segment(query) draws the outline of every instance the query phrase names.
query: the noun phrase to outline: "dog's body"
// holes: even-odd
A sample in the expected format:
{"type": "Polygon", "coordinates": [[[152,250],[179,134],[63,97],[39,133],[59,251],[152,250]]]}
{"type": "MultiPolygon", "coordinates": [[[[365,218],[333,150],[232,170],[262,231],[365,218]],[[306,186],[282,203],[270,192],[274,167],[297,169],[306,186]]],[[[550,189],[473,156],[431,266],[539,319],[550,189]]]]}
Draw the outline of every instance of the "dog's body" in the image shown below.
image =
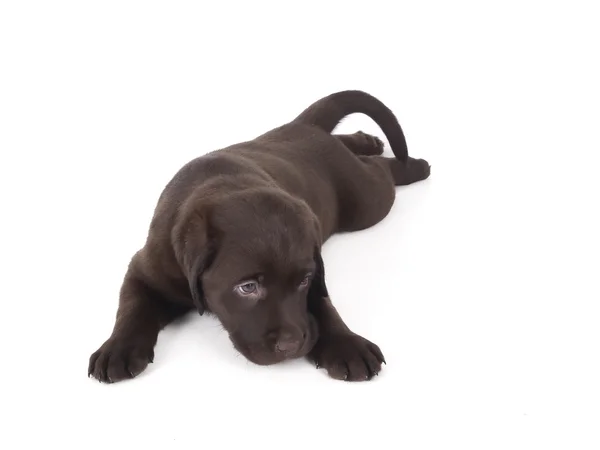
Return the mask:
{"type": "Polygon", "coordinates": [[[259,364],[271,364],[289,358],[308,356],[335,378],[353,380],[369,379],[380,370],[383,355],[376,345],[350,331],[336,312],[328,296],[320,252],[321,245],[335,232],[365,229],[381,221],[389,213],[395,197],[394,185],[404,185],[428,178],[430,169],[427,162],[408,157],[404,135],[392,112],[374,97],[359,91],[344,91],[326,97],[315,103],[294,120],[255,139],[207,154],[186,164],[165,188],[158,202],[145,246],[133,257],[123,283],[116,323],[111,337],[90,358],[89,373],[101,381],[112,382],[135,377],[153,360],[153,349],[160,329],[177,317],[196,307],[201,314],[206,310],[215,314],[226,328],[236,348],[250,360],[259,364]],[[353,113],[366,113],[381,127],[389,141],[396,158],[382,158],[383,144],[378,139],[360,132],[352,135],[331,135],[332,131],[342,118],[353,113]]]}

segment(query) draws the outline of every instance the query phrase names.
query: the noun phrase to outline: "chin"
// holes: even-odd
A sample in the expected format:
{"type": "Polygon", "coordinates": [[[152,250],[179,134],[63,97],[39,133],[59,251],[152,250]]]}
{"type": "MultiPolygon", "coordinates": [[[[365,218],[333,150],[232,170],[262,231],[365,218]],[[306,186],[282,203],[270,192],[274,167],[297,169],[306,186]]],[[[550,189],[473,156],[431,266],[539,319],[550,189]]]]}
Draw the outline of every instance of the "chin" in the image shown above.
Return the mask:
{"type": "Polygon", "coordinates": [[[297,356],[288,356],[279,354],[272,352],[264,353],[250,353],[244,355],[247,359],[255,364],[263,366],[267,366],[277,364],[289,359],[293,359],[297,356]]]}
{"type": "Polygon", "coordinates": [[[273,365],[288,360],[298,359],[306,356],[313,348],[318,338],[316,323],[311,326],[301,347],[296,353],[286,353],[276,352],[266,348],[263,343],[259,343],[253,344],[242,342],[230,336],[230,339],[235,347],[246,359],[255,364],[263,366],[273,365]]]}
{"type": "Polygon", "coordinates": [[[307,326],[305,330],[305,337],[299,349],[293,353],[287,352],[279,352],[274,350],[273,344],[269,344],[261,339],[256,340],[247,338],[243,333],[237,332],[229,332],[229,338],[235,349],[239,352],[249,361],[258,365],[263,365],[263,366],[276,364],[288,360],[297,359],[306,356],[314,348],[319,336],[319,331],[317,323],[314,317],[309,314],[307,318],[307,326]]]}

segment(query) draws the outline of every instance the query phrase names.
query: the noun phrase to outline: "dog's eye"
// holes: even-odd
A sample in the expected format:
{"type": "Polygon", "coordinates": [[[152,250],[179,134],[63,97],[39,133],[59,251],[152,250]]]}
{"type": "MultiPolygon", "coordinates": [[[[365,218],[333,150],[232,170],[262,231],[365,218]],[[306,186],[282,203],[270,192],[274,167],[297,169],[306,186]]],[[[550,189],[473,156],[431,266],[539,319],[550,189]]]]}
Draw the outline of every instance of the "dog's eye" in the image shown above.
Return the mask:
{"type": "Polygon", "coordinates": [[[237,286],[236,289],[241,295],[251,295],[256,294],[258,290],[258,286],[257,282],[253,281],[249,282],[247,282],[237,286]]]}
{"type": "Polygon", "coordinates": [[[304,287],[308,286],[312,274],[311,273],[307,273],[301,282],[299,286],[300,288],[304,288],[304,287]]]}

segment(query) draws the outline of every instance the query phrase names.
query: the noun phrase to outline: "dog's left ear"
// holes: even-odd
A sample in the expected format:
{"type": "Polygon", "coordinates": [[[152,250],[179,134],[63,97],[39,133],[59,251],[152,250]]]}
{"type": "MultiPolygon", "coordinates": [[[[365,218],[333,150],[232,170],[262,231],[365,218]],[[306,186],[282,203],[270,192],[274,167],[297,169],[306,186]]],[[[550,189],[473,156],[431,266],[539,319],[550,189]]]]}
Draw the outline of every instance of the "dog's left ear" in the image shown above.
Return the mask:
{"type": "Polygon", "coordinates": [[[314,257],[316,265],[316,270],[311,284],[308,293],[308,300],[309,304],[320,301],[322,299],[329,296],[328,293],[325,280],[325,275],[324,264],[322,258],[321,253],[319,248],[315,248],[315,255],[314,257]]]}
{"type": "Polygon", "coordinates": [[[320,223],[316,216],[313,215],[312,220],[312,230],[315,241],[314,253],[313,257],[316,265],[316,270],[311,284],[308,291],[308,302],[309,306],[318,304],[321,299],[329,296],[328,293],[325,280],[325,272],[323,260],[321,254],[321,247],[324,241],[320,223]]]}

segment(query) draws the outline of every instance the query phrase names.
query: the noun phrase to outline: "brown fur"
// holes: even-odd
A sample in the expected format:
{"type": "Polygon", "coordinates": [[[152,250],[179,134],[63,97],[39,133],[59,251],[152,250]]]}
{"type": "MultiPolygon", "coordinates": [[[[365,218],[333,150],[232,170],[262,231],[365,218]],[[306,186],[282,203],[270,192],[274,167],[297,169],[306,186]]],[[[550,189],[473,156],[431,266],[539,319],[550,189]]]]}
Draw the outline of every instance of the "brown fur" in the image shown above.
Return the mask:
{"type": "Polygon", "coordinates": [[[430,167],[426,161],[409,158],[402,130],[392,112],[376,98],[358,90],[334,93],[314,103],[294,120],[254,139],[207,154],[188,163],[176,174],[160,196],[144,247],[133,256],[122,286],[116,321],[112,335],[89,359],[89,374],[101,381],[113,382],[137,376],[153,359],[158,332],[173,319],[195,308],[202,314],[207,311],[216,315],[228,332],[235,347],[248,359],[258,364],[272,364],[286,359],[307,356],[336,379],[367,380],[379,372],[384,358],[379,347],[349,330],[334,308],[327,292],[323,262],[320,253],[321,246],[334,232],[359,230],[372,226],[386,217],[395,199],[395,186],[412,183],[429,177],[430,167]],[[361,132],[350,135],[331,135],[333,130],[343,117],[353,113],[365,113],[381,127],[391,145],[395,158],[382,157],[383,145],[380,140],[361,132]]]}

